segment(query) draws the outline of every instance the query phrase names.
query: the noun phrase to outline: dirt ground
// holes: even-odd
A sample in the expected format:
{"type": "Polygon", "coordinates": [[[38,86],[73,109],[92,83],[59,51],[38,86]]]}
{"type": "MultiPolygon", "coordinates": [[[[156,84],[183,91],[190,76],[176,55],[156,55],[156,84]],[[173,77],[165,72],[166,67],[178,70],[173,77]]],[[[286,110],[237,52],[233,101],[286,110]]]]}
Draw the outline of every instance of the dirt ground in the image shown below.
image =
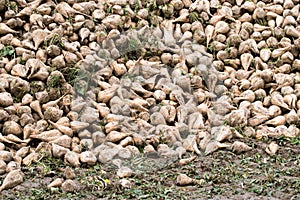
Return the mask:
{"type": "Polygon", "coordinates": [[[117,166],[112,164],[89,166],[83,166],[80,168],[72,168],[77,176],[73,179],[78,186],[78,191],[70,193],[63,192],[60,188],[47,188],[47,185],[56,178],[60,177],[64,178],[63,172],[66,167],[61,160],[52,158],[44,158],[28,167],[23,167],[23,171],[25,175],[25,181],[20,185],[10,190],[2,191],[0,199],[213,199],[217,200],[226,199],[235,199],[239,200],[244,199],[250,200],[300,199],[300,137],[292,139],[283,138],[271,139],[265,138],[260,141],[249,139],[243,141],[254,149],[244,154],[237,155],[227,150],[221,150],[208,156],[199,156],[196,160],[185,166],[180,166],[177,161],[160,158],[153,158],[137,157],[126,161],[122,161],[122,165],[131,167],[134,173],[132,177],[127,179],[132,183],[132,188],[124,188],[119,184],[120,179],[116,176],[117,166]],[[176,178],[179,173],[183,173],[197,180],[197,184],[181,187],[176,185],[176,178]],[[271,141],[276,141],[280,146],[278,153],[274,156],[269,156],[264,150],[271,141]]]}

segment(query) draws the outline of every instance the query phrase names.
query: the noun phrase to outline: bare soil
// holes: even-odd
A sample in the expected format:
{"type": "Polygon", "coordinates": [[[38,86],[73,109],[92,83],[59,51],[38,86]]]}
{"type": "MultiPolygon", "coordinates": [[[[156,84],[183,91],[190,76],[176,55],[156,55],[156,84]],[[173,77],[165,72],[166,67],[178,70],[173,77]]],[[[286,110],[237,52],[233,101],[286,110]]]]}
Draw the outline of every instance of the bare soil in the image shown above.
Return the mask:
{"type": "Polygon", "coordinates": [[[76,175],[74,180],[78,185],[78,190],[72,193],[65,193],[59,188],[47,188],[47,185],[56,178],[63,177],[65,166],[62,160],[51,158],[44,158],[28,167],[23,167],[23,171],[25,175],[25,181],[20,185],[12,189],[4,191],[0,194],[0,199],[117,199],[212,199],[219,200],[223,199],[250,200],[300,199],[300,142],[299,137],[293,139],[285,138],[271,139],[265,138],[261,141],[253,140],[248,138],[243,141],[254,148],[250,151],[243,154],[237,155],[229,151],[221,150],[208,156],[199,156],[196,160],[185,166],[180,166],[177,161],[163,158],[149,158],[141,157],[126,161],[122,161],[124,165],[131,167],[135,174],[129,179],[133,185],[131,188],[122,188],[119,182],[120,178],[116,176],[117,166],[112,164],[89,166],[83,166],[80,168],[72,168],[76,175]],[[184,173],[193,178],[198,180],[198,184],[188,186],[180,187],[176,185],[176,178],[179,173],[184,173]],[[267,155],[264,149],[274,139],[280,146],[278,153],[274,156],[267,155]]]}

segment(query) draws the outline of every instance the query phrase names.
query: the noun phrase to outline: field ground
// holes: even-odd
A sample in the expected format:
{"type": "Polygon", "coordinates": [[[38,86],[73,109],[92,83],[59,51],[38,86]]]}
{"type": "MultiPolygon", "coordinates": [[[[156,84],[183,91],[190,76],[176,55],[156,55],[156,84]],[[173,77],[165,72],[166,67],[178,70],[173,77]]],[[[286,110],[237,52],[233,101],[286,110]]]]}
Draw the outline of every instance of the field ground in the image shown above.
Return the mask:
{"type": "Polygon", "coordinates": [[[62,160],[50,158],[44,158],[28,167],[23,167],[22,171],[25,173],[25,180],[21,185],[9,190],[3,191],[0,196],[1,199],[240,199],[295,199],[300,199],[300,137],[292,139],[286,138],[273,139],[280,145],[278,153],[274,156],[269,156],[264,149],[271,142],[270,138],[259,141],[246,138],[244,142],[253,147],[254,149],[244,154],[236,155],[229,151],[222,150],[205,157],[199,156],[196,160],[185,166],[179,166],[177,161],[155,158],[150,159],[140,158],[134,158],[127,162],[135,173],[129,180],[134,185],[130,188],[122,188],[116,175],[117,168],[114,164],[97,165],[89,167],[73,168],[76,176],[73,180],[78,184],[79,190],[73,193],[65,193],[59,188],[47,188],[47,185],[56,178],[63,177],[63,170],[65,167],[62,160]],[[178,174],[183,173],[197,180],[198,184],[182,187],[176,186],[175,182],[178,174]]]}

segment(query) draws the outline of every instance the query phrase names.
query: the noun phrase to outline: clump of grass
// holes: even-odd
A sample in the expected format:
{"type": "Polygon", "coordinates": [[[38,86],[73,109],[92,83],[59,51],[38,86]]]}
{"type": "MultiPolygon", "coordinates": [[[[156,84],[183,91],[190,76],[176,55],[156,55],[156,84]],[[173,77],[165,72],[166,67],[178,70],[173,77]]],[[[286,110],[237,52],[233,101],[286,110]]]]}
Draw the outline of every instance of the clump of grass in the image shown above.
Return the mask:
{"type": "Polygon", "coordinates": [[[71,83],[74,87],[76,92],[80,94],[81,95],[85,95],[88,90],[89,86],[91,82],[91,76],[92,73],[86,71],[80,70],[79,69],[76,73],[77,75],[75,79],[71,80],[71,83]]]}
{"type": "Polygon", "coordinates": [[[281,136],[275,140],[277,141],[279,145],[283,145],[282,146],[287,144],[288,143],[292,144],[293,145],[300,145],[300,136],[293,137],[289,137],[281,136]]]}
{"type": "Polygon", "coordinates": [[[263,19],[259,19],[255,20],[255,22],[263,26],[267,26],[268,24],[267,20],[263,19]]]}
{"type": "Polygon", "coordinates": [[[80,74],[80,69],[75,67],[70,67],[68,68],[64,68],[60,70],[62,74],[63,74],[66,81],[73,86],[74,86],[75,83],[77,78],[78,78],[79,72],[80,74]]]}
{"type": "Polygon", "coordinates": [[[189,13],[189,16],[188,16],[191,23],[196,22],[194,21],[199,21],[199,17],[198,13],[194,11],[194,12],[189,13]]]}
{"type": "Polygon", "coordinates": [[[16,2],[14,2],[9,0],[5,0],[4,4],[5,6],[5,8],[6,6],[8,10],[12,10],[16,11],[17,6],[16,2]]]}
{"type": "Polygon", "coordinates": [[[209,53],[210,52],[212,53],[215,52],[215,47],[213,43],[210,43],[208,46],[209,53]]]}
{"type": "Polygon", "coordinates": [[[6,46],[0,50],[0,57],[6,57],[11,58],[9,59],[15,58],[15,50],[13,46],[6,46]]]}
{"type": "MultiPolygon", "coordinates": [[[[92,72],[91,73],[85,70],[83,70],[75,66],[71,66],[69,67],[68,67],[60,69],[59,70],[63,75],[66,82],[70,84],[74,87],[76,92],[82,95],[85,95],[88,89],[88,86],[91,80],[92,72]]],[[[54,76],[50,75],[50,80],[47,85],[47,86],[48,89],[52,88],[57,89],[61,89],[63,85],[62,86],[62,81],[60,76],[54,76]]]]}
{"type": "Polygon", "coordinates": [[[63,41],[62,43],[62,38],[59,34],[55,34],[50,37],[45,39],[47,40],[44,41],[44,46],[47,47],[51,45],[56,45],[61,48],[65,47],[64,46],[63,41]]]}
{"type": "Polygon", "coordinates": [[[56,76],[50,75],[50,80],[47,85],[48,88],[57,88],[57,89],[61,87],[62,85],[61,86],[61,81],[62,81],[60,76],[56,76]]]}

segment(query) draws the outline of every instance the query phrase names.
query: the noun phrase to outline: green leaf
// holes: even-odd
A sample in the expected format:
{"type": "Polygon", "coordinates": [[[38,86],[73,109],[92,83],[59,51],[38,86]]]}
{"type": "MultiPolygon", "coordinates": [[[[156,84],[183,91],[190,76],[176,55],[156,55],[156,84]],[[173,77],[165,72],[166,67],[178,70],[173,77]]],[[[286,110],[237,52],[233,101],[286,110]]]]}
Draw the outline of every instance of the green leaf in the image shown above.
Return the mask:
{"type": "Polygon", "coordinates": [[[10,50],[8,52],[9,55],[13,55],[15,51],[14,49],[10,50]]]}

